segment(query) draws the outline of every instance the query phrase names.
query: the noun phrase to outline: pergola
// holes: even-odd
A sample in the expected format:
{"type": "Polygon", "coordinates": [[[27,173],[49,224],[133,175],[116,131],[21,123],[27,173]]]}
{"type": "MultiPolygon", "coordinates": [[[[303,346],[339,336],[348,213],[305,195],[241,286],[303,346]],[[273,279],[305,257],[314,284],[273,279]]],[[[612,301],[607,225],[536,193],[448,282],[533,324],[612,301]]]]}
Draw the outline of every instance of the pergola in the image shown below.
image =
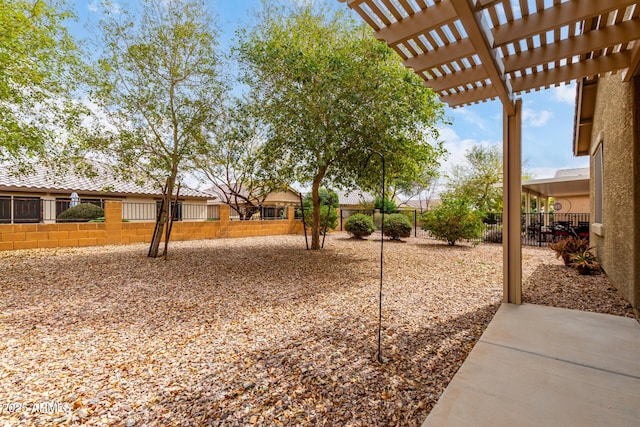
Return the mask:
{"type": "MultiPolygon", "coordinates": [[[[504,162],[503,211],[504,229],[504,301],[517,304],[522,302],[522,284],[520,215],[521,195],[521,102],[517,94],[577,81],[579,97],[583,94],[582,87],[603,74],[621,72],[623,80],[628,81],[638,72],[640,57],[640,1],[618,0],[340,0],[357,12],[373,29],[377,38],[384,41],[402,57],[404,65],[411,68],[451,107],[463,106],[498,98],[503,106],[503,148],[504,162]]],[[[582,114],[578,130],[589,139],[590,122],[587,115],[582,114]]]]}

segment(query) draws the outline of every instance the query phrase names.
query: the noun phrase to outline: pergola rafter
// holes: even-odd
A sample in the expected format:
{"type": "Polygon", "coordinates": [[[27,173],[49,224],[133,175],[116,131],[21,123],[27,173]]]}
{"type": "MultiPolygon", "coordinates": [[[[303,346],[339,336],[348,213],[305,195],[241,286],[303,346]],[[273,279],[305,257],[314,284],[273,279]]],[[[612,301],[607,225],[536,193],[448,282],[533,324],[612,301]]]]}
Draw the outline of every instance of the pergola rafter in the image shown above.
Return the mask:
{"type": "Polygon", "coordinates": [[[522,302],[520,233],[521,173],[521,122],[522,102],[515,97],[521,93],[578,81],[578,104],[579,124],[576,130],[579,153],[588,148],[595,96],[594,83],[600,75],[620,72],[625,82],[640,72],[640,0],[339,0],[357,12],[373,29],[377,38],[385,42],[399,54],[405,66],[411,68],[452,108],[500,98],[504,111],[503,129],[504,181],[503,185],[504,301],[518,304],[522,302]]]}
{"type": "Polygon", "coordinates": [[[439,95],[442,101],[453,107],[499,98],[510,113],[516,94],[611,72],[623,71],[625,77],[634,73],[640,62],[640,10],[637,0],[535,0],[342,0],[358,13],[375,31],[376,37],[390,45],[403,59],[406,66],[415,70],[439,95]]]}

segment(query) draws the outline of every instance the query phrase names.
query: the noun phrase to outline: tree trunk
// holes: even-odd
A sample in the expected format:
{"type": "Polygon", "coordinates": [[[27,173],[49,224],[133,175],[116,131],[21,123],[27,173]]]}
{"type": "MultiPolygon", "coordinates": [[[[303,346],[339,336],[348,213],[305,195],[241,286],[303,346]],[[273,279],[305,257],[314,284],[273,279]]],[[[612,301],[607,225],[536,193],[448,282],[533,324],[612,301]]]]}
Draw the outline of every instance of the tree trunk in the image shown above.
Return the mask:
{"type": "Polygon", "coordinates": [[[176,177],[173,174],[167,178],[166,192],[163,196],[163,201],[160,214],[157,219],[155,228],[154,237],[151,243],[149,251],[149,256],[155,258],[159,256],[159,248],[162,238],[165,234],[169,216],[171,209],[170,210],[172,196],[176,177]]]}
{"type": "Polygon", "coordinates": [[[321,178],[316,177],[312,184],[312,204],[313,208],[312,213],[312,239],[311,250],[320,250],[320,207],[319,190],[321,178]]]}

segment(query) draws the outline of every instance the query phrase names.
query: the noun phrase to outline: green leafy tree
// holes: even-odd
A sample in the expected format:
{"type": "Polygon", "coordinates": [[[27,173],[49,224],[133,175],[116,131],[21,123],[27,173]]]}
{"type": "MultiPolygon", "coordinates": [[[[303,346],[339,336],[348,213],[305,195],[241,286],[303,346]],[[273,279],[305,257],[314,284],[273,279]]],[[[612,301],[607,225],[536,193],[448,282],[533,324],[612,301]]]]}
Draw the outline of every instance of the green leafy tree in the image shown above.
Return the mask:
{"type": "Polygon", "coordinates": [[[83,67],[78,48],[64,26],[66,21],[73,18],[72,13],[65,9],[62,2],[52,1],[0,0],[0,163],[10,163],[22,170],[28,167],[29,161],[34,158],[41,160],[53,160],[52,165],[66,157],[77,155],[78,147],[74,144],[85,109],[72,98],[83,67]]]}
{"type": "Polygon", "coordinates": [[[163,191],[163,202],[156,226],[156,232],[149,251],[150,256],[158,256],[160,240],[168,229],[170,200],[176,192],[186,164],[197,154],[206,151],[206,126],[214,123],[222,87],[218,71],[219,57],[215,49],[217,33],[206,10],[204,2],[197,0],[170,0],[162,2],[144,0],[141,16],[124,12],[120,15],[107,15],[102,28],[104,48],[93,79],[93,100],[107,111],[110,127],[101,129],[98,148],[116,160],[116,171],[123,176],[153,183],[163,191]]]}
{"type": "Polygon", "coordinates": [[[442,198],[442,204],[432,210],[425,213],[422,218],[422,228],[431,232],[433,236],[439,239],[447,241],[449,245],[455,245],[456,241],[463,239],[477,239],[482,235],[483,225],[481,217],[477,212],[473,210],[472,202],[464,198],[442,198]]]}
{"type": "Polygon", "coordinates": [[[489,146],[475,145],[465,153],[466,165],[455,165],[448,189],[449,197],[467,199],[473,207],[485,215],[489,212],[502,212],[502,189],[501,185],[503,176],[502,163],[502,153],[500,147],[496,145],[489,146]]]}
{"type": "Polygon", "coordinates": [[[369,28],[357,25],[340,12],[335,13],[308,5],[300,7],[278,8],[271,3],[257,26],[249,32],[241,34],[237,56],[243,65],[244,81],[250,88],[261,117],[268,125],[265,162],[287,180],[310,184],[313,204],[312,249],[320,249],[320,207],[319,188],[330,183],[341,188],[373,189],[380,183],[381,170],[380,159],[371,157],[374,151],[384,156],[389,178],[402,174],[411,174],[434,162],[440,152],[428,143],[436,133],[434,125],[442,118],[443,110],[433,91],[425,86],[420,78],[404,67],[395,52],[376,39],[369,28]]]}
{"type": "Polygon", "coordinates": [[[237,100],[222,107],[222,111],[215,122],[208,126],[207,143],[201,155],[197,156],[194,165],[194,172],[203,181],[213,186],[212,190],[221,197],[223,201],[233,207],[243,221],[250,219],[271,192],[287,189],[287,185],[276,177],[269,168],[263,169],[261,159],[264,143],[264,127],[260,125],[248,104],[237,100]]]}
{"type": "MultiPolygon", "coordinates": [[[[339,199],[337,193],[332,190],[324,188],[319,188],[320,210],[320,222],[321,231],[337,228],[337,209],[339,206],[339,199]]],[[[304,222],[306,227],[311,227],[313,222],[313,216],[314,207],[312,198],[310,194],[307,194],[303,200],[304,212],[304,222]]]]}

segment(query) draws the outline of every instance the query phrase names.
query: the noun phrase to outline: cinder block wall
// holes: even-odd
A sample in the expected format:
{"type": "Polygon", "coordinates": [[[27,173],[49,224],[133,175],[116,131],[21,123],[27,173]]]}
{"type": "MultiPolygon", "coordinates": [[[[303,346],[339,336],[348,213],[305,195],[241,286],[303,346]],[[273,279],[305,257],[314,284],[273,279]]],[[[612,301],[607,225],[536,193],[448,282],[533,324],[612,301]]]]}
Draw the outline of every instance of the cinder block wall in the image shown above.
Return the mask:
{"type": "MultiPolygon", "coordinates": [[[[150,243],[155,224],[151,222],[122,222],[122,204],[118,201],[107,201],[105,205],[105,223],[27,224],[0,224],[0,251],[39,248],[75,247],[125,244],[136,243],[150,243]]],[[[288,207],[288,220],[248,221],[229,221],[230,206],[220,206],[220,221],[184,222],[174,222],[171,235],[171,241],[260,236],[303,233],[302,222],[294,220],[294,207],[288,207]]]]}

